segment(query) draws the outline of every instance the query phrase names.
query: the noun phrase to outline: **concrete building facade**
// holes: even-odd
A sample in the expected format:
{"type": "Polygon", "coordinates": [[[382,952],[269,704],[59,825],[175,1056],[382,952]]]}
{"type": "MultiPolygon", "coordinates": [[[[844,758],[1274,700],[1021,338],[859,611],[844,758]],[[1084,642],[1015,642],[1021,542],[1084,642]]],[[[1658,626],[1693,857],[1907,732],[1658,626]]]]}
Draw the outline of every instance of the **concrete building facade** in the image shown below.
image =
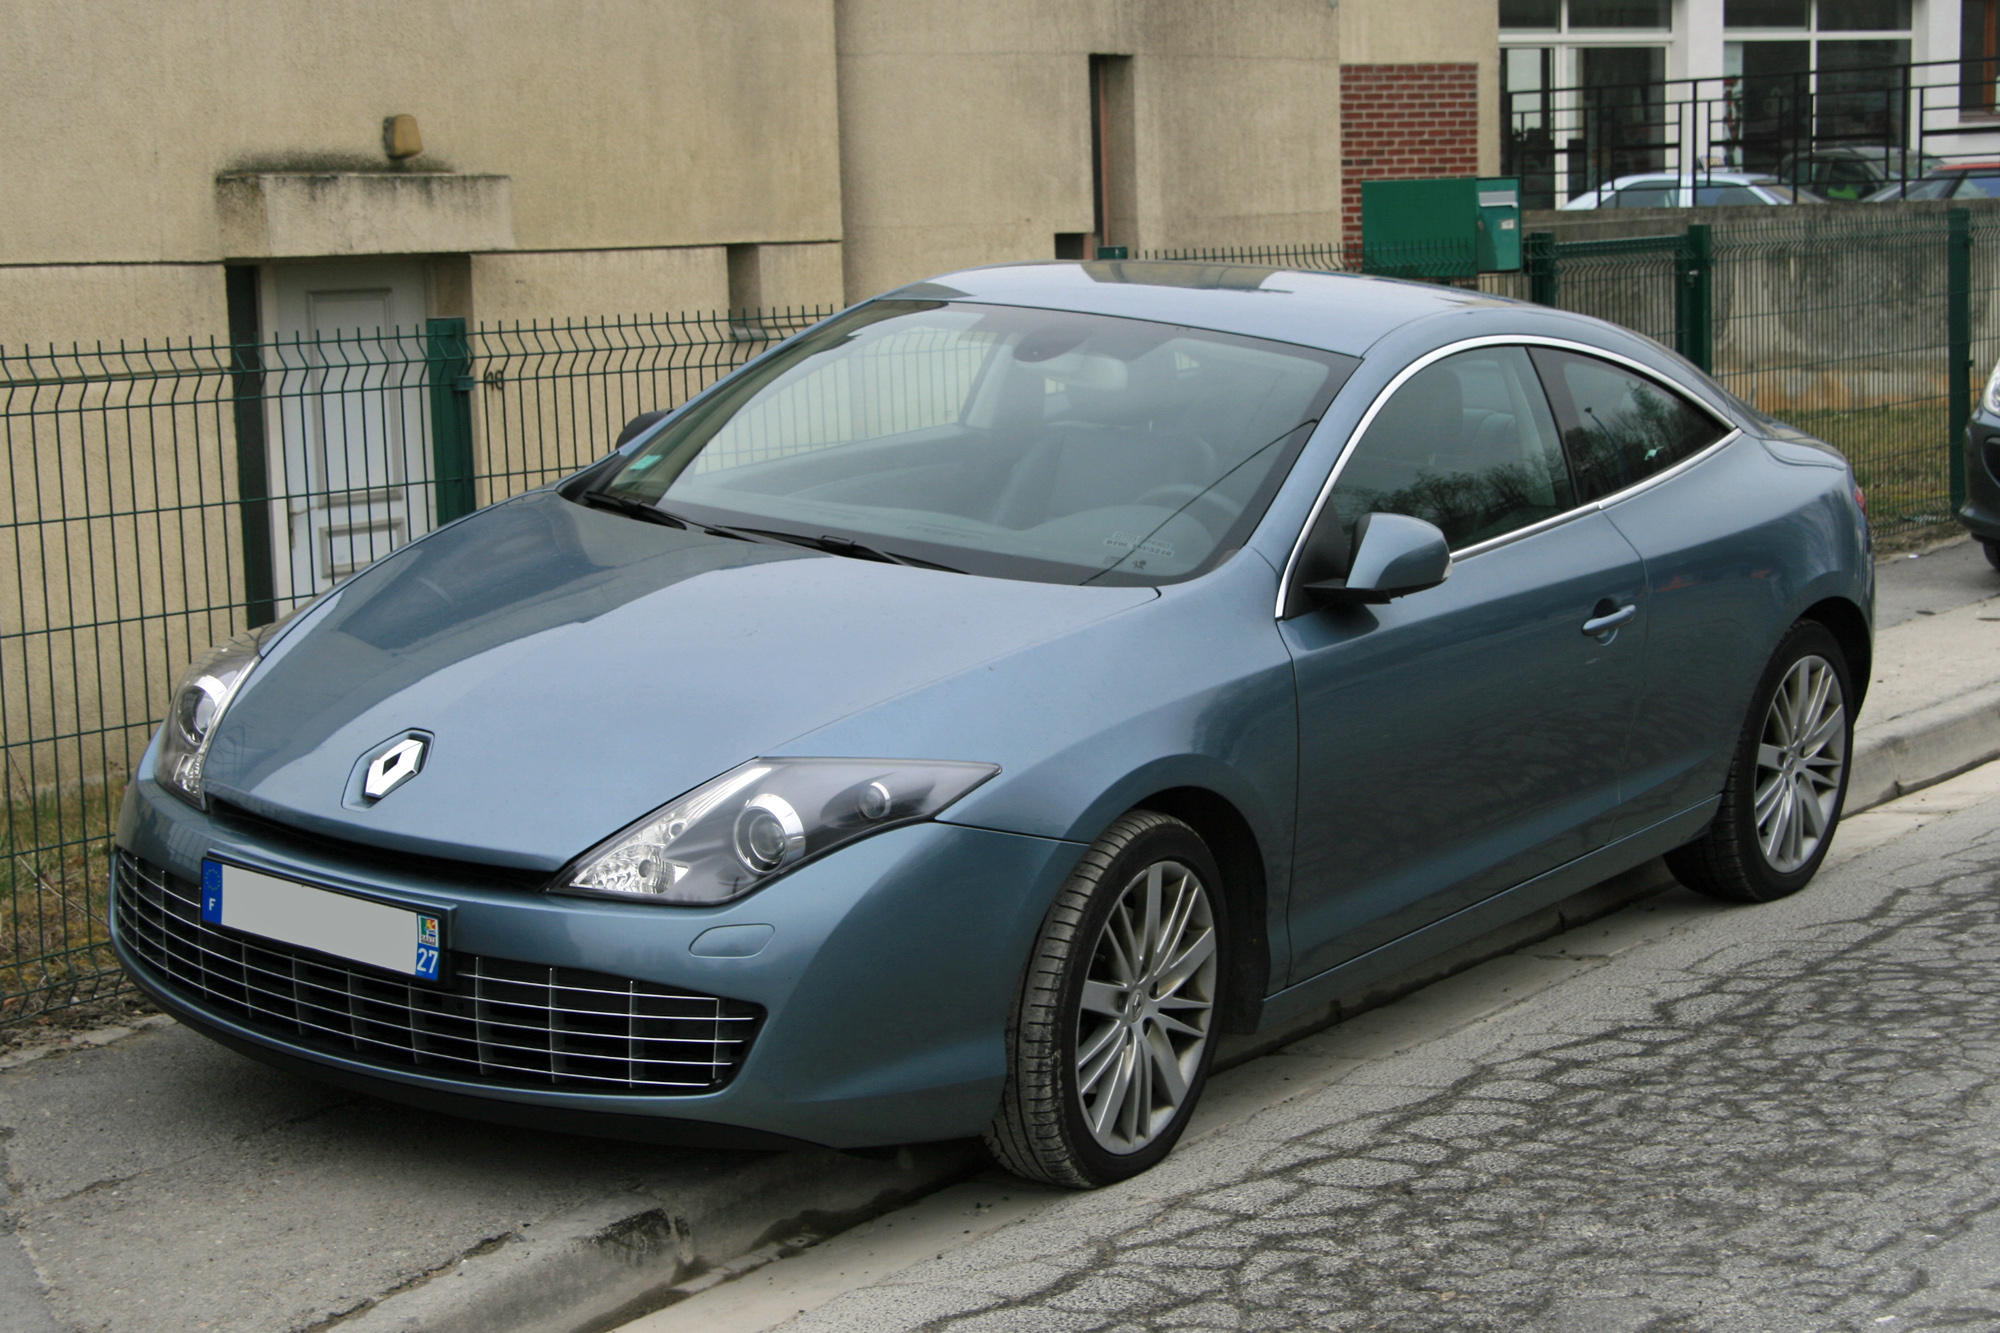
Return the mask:
{"type": "Polygon", "coordinates": [[[1497,36],[1490,0],[864,0],[438,0],[418,7],[377,0],[102,0],[0,0],[10,42],[0,61],[0,113],[12,128],[0,156],[0,347],[231,335],[229,271],[255,273],[257,336],[311,334],[316,307],[341,320],[461,315],[477,323],[843,302],[953,266],[1087,253],[1100,243],[1145,248],[1326,242],[1343,234],[1343,204],[1364,174],[1428,174],[1438,162],[1344,139],[1343,114],[1420,143],[1454,139],[1453,167],[1497,168],[1497,36]],[[1399,82],[1398,66],[1448,66],[1476,95],[1473,120],[1396,118],[1367,99],[1399,82]],[[313,293],[380,292],[366,311],[313,293]],[[1366,67],[1364,98],[1342,92],[1348,67],[1366,67]]]}

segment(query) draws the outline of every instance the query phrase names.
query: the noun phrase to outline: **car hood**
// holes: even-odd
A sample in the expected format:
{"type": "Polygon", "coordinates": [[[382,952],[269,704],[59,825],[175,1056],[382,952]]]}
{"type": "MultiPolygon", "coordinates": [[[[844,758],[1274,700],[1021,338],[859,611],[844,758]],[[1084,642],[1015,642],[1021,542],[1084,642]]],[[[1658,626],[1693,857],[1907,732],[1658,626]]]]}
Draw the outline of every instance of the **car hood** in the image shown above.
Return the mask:
{"type": "MultiPolygon", "coordinates": [[[[951,574],[680,531],[580,506],[543,491],[488,509],[417,542],[358,575],[275,640],[220,723],[204,772],[210,796],[299,829],[408,853],[552,871],[629,822],[704,781],[828,723],[1157,597],[1153,589],[1076,587],[951,574]],[[410,729],[433,737],[421,773],[367,809],[343,803],[359,761],[410,729]]],[[[942,753],[892,757],[979,759],[980,755],[942,753]]]]}

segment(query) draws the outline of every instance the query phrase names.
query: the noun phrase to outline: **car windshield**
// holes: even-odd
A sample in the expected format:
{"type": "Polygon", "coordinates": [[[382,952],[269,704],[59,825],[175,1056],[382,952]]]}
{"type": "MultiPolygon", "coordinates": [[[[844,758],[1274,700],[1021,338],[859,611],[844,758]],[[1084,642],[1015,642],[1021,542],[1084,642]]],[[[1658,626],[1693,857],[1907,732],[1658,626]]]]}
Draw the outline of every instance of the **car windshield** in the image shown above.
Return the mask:
{"type": "Polygon", "coordinates": [[[1245,540],[1324,407],[1355,365],[1354,359],[1308,348],[1138,320],[1046,310],[940,301],[880,300],[858,308],[757,362],[632,448],[597,494],[641,502],[693,523],[785,537],[851,554],[1045,582],[1163,583],[1199,574],[1245,540]]]}

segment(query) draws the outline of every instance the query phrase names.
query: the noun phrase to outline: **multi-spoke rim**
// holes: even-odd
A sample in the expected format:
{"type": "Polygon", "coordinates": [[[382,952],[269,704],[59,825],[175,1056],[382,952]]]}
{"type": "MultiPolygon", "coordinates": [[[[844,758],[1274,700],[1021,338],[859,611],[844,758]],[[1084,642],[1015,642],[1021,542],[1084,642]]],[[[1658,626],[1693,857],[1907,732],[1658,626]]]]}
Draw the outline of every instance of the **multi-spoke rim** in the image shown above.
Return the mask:
{"type": "Polygon", "coordinates": [[[1767,863],[1779,873],[1793,873],[1813,858],[1836,818],[1847,744],[1843,695],[1837,674],[1827,659],[1811,654],[1793,664],[1776,691],[1765,720],[1757,753],[1753,811],[1760,847],[1767,863]]]}
{"type": "Polygon", "coordinates": [[[1190,866],[1162,859],[1133,877],[1120,893],[1095,941],[1079,1009],[1075,1051],[1076,1082],[1084,1119],[1097,1143],[1116,1154],[1141,1150],[1166,1130],[1185,1101],[1209,1037],[1216,992],[1216,928],[1208,891],[1190,866]]]}

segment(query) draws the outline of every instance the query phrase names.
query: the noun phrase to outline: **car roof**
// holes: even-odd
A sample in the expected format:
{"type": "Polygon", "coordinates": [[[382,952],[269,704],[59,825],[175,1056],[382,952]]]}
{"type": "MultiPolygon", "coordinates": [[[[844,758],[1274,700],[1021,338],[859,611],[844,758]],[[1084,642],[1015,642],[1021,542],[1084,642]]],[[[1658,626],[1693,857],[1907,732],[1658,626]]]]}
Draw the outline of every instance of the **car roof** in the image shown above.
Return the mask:
{"type": "Polygon", "coordinates": [[[1030,262],[959,271],[884,293],[879,299],[940,299],[1023,306],[1150,320],[1291,343],[1357,357],[1390,332],[1421,318],[1479,306],[1513,306],[1515,302],[1464,289],[1356,274],[1313,272],[1247,264],[1191,261],[1101,260],[1030,262]]]}
{"type": "Polygon", "coordinates": [[[1751,185],[1749,184],[1783,184],[1768,173],[1716,172],[1674,174],[1666,172],[1638,173],[1617,178],[1599,188],[1603,190],[1616,190],[1647,183],[1751,185]]]}

